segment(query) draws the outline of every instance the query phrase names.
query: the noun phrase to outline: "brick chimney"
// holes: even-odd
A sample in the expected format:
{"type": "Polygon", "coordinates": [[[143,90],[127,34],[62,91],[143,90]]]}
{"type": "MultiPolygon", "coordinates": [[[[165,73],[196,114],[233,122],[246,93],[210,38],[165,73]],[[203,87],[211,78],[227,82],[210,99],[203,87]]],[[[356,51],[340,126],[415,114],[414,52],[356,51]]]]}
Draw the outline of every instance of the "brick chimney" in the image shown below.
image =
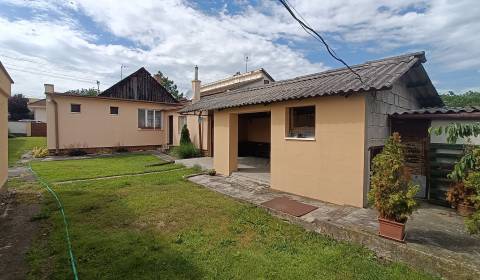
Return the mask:
{"type": "Polygon", "coordinates": [[[45,92],[46,93],[54,93],[54,85],[52,84],[44,84],[45,92]]]}
{"type": "Polygon", "coordinates": [[[202,81],[198,80],[198,67],[196,64],[195,68],[195,72],[194,79],[192,82],[192,92],[193,94],[192,103],[195,103],[199,101],[200,99],[200,92],[201,82],[202,81]]]}

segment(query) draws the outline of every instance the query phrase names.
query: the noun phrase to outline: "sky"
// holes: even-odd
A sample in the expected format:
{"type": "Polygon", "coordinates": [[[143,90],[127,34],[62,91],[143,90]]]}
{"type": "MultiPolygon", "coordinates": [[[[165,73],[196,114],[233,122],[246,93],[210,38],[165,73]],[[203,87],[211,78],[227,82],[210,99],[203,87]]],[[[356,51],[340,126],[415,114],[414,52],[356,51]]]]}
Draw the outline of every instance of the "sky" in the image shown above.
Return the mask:
{"type": "MultiPolygon", "coordinates": [[[[55,91],[61,92],[72,89],[97,87],[98,80],[102,91],[120,80],[122,67],[124,77],[143,66],[153,74],[160,70],[177,84],[182,92],[190,96],[194,65],[199,65],[199,77],[203,83],[215,81],[245,70],[245,54],[249,57],[248,70],[264,68],[277,80],[343,67],[328,55],[323,45],[308,35],[276,0],[191,1],[185,0],[68,0],[64,1],[42,0],[0,0],[0,59],[14,80],[12,92],[32,97],[42,97],[45,83],[55,84],[55,91]]],[[[289,0],[289,2],[308,24],[321,34],[341,58],[351,65],[389,56],[418,51],[426,51],[427,61],[424,65],[439,93],[451,90],[457,93],[480,89],[480,5],[478,0],[433,0],[429,1],[409,0],[289,0]]]]}

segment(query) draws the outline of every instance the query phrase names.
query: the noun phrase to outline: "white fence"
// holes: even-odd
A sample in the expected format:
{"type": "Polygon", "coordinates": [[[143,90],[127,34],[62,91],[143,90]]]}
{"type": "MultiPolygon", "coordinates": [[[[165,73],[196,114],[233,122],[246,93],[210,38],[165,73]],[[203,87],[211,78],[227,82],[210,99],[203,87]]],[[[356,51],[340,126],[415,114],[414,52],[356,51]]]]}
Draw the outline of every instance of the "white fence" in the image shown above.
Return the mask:
{"type": "Polygon", "coordinates": [[[24,135],[29,136],[31,135],[31,123],[27,121],[9,121],[8,123],[8,127],[9,133],[16,134],[24,135]]]}

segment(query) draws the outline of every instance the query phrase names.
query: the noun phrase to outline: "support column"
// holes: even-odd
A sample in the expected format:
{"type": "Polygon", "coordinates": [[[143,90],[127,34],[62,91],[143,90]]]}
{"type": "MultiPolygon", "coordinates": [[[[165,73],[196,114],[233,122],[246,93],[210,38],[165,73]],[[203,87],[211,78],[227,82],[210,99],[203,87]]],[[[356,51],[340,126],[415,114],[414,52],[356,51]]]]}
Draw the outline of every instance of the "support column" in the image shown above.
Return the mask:
{"type": "Polygon", "coordinates": [[[215,149],[214,158],[214,169],[220,174],[228,176],[233,172],[237,170],[238,146],[238,114],[233,114],[226,112],[214,112],[214,151],[215,149]]]}

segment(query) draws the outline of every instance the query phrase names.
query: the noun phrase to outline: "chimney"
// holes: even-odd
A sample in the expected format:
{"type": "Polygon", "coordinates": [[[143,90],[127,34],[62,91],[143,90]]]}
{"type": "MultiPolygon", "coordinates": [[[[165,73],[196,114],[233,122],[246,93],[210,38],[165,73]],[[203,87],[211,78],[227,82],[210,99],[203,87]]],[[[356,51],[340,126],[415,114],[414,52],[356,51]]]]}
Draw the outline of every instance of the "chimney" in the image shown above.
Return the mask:
{"type": "Polygon", "coordinates": [[[52,84],[44,84],[45,92],[46,93],[54,93],[54,85],[52,84]]]}
{"type": "Polygon", "coordinates": [[[158,74],[154,74],[153,77],[160,85],[161,83],[161,78],[160,74],[156,73],[158,74]]]}
{"type": "Polygon", "coordinates": [[[192,103],[195,103],[199,101],[200,99],[200,92],[201,82],[202,81],[198,80],[198,67],[196,64],[195,68],[195,72],[194,79],[192,82],[192,90],[193,94],[192,103]]]}

